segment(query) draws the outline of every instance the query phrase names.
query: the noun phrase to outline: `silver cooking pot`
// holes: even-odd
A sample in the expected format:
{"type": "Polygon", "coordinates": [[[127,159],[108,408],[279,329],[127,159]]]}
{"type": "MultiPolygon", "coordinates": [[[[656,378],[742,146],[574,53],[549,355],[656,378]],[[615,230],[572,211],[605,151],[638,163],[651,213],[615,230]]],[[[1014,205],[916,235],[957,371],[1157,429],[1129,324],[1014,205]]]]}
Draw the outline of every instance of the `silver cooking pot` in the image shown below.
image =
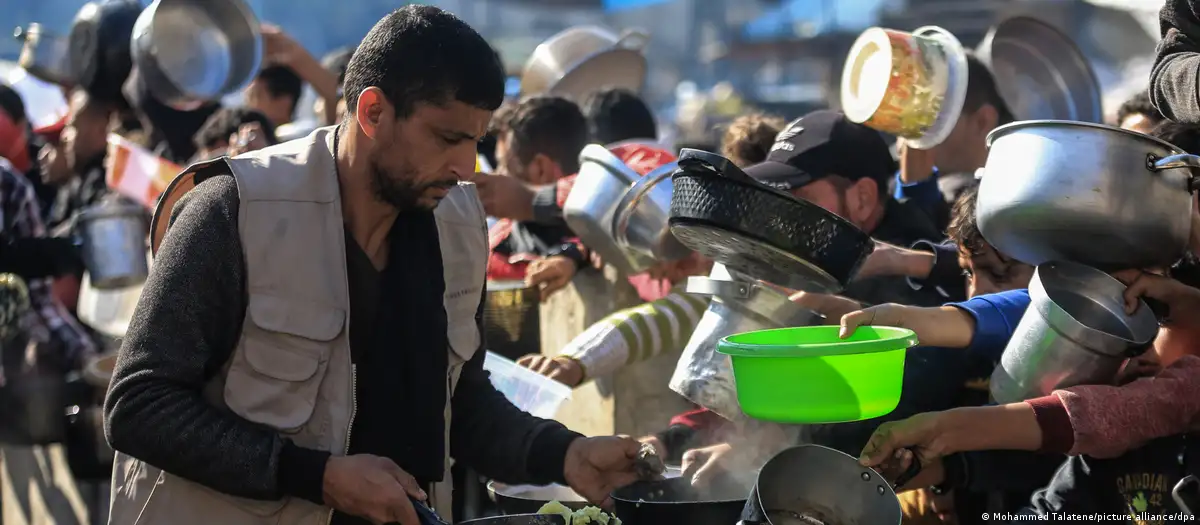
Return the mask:
{"type": "Polygon", "coordinates": [[[123,205],[108,203],[85,208],[78,216],[76,227],[82,241],[82,258],[93,287],[97,289],[119,289],[143,283],[148,276],[147,245],[148,227],[143,209],[135,205],[123,205]]]}
{"type": "Polygon", "coordinates": [[[1047,395],[1055,390],[1083,384],[1111,384],[1125,359],[1139,355],[1148,348],[1158,332],[1158,322],[1144,301],[1133,316],[1125,314],[1123,296],[1126,286],[1103,272],[1080,264],[1055,262],[1038,266],[1028,288],[1031,302],[1014,332],[990,381],[990,390],[997,403],[1010,403],[1047,395]]]}
{"type": "Polygon", "coordinates": [[[131,46],[133,62],[152,93],[161,101],[182,110],[241,91],[259,71],[263,47],[259,23],[252,10],[241,0],[156,0],[138,16],[133,31],[131,46]]]}
{"type": "Polygon", "coordinates": [[[821,316],[790,301],[786,295],[771,287],[758,283],[732,279],[723,266],[718,264],[709,278],[690,276],[686,289],[689,294],[712,297],[709,306],[699,321],[679,359],[669,385],[673,391],[731,421],[744,423],[746,419],[737,400],[736,385],[729,356],[717,352],[717,342],[722,338],[733,334],[775,328],[812,325],[821,323],[821,316]]]}
{"type": "Polygon", "coordinates": [[[1050,261],[1071,261],[1105,269],[1166,267],[1178,260],[1187,248],[1191,228],[1192,196],[1197,181],[1193,170],[1200,167],[1200,157],[1188,154],[1170,144],[1139,133],[1093,123],[1045,120],[1018,122],[999,127],[988,134],[989,153],[985,167],[976,176],[981,178],[977,209],[978,224],[983,237],[999,251],[1025,263],[1037,265],[1050,261]]]}
{"type": "Polygon", "coordinates": [[[602,145],[593,144],[585,147],[580,154],[580,168],[573,186],[563,206],[563,216],[565,221],[586,246],[598,253],[605,262],[614,266],[625,275],[635,275],[648,269],[655,262],[651,257],[621,248],[614,237],[612,227],[620,200],[635,182],[642,178],[637,172],[630,168],[602,145]]]}
{"type": "Polygon", "coordinates": [[[629,30],[618,35],[604,28],[589,25],[569,28],[551,37],[538,46],[525,64],[520,83],[521,95],[550,93],[579,99],[600,88],[609,87],[624,88],[639,93],[645,81],[647,62],[642,52],[650,37],[640,30],[629,30]]]}
{"type": "Polygon", "coordinates": [[[46,31],[44,27],[34,22],[26,28],[17,28],[14,32],[14,37],[23,44],[18,60],[18,64],[32,75],[42,80],[55,84],[67,86],[74,85],[75,79],[70,68],[68,39],[46,31]]]}
{"type": "Polygon", "coordinates": [[[624,249],[639,253],[658,261],[671,261],[683,259],[692,254],[691,250],[678,241],[670,231],[668,220],[673,189],[671,177],[678,167],[677,162],[671,162],[652,171],[640,179],[626,191],[617,207],[612,230],[618,245],[624,249]]]}

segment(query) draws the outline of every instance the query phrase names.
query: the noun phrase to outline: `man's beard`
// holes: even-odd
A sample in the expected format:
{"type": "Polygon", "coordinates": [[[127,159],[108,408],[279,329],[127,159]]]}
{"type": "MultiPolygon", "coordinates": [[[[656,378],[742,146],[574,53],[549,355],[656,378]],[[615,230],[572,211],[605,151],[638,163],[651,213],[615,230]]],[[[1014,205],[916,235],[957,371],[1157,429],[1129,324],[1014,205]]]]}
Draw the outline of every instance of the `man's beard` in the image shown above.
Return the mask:
{"type": "Polygon", "coordinates": [[[371,162],[372,186],[376,198],[391,205],[401,211],[411,211],[421,209],[429,210],[437,207],[438,201],[434,200],[431,205],[420,202],[422,196],[429,188],[451,188],[456,185],[458,181],[439,182],[422,184],[418,185],[413,183],[416,173],[411,167],[406,166],[401,169],[398,177],[391,176],[376,162],[371,162]]]}

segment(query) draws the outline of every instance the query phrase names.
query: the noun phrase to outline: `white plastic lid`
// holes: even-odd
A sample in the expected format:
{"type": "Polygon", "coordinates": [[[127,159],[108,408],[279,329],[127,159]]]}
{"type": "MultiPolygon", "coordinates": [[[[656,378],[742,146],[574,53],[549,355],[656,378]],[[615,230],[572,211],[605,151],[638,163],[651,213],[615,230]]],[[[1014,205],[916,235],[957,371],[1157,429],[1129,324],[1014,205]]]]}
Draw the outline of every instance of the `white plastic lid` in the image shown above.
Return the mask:
{"type": "Polygon", "coordinates": [[[942,143],[953,130],[961,114],[966,94],[968,79],[966,55],[962,45],[954,35],[945,29],[935,26],[926,26],[913,31],[914,35],[939,41],[946,56],[948,72],[946,92],[939,112],[934,122],[919,138],[908,140],[907,145],[919,149],[930,149],[942,143]]]}
{"type": "Polygon", "coordinates": [[[841,103],[844,113],[849,120],[856,123],[865,122],[871,118],[886,96],[893,68],[891,42],[886,30],[876,27],[872,27],[863,32],[854,43],[844,66],[841,85],[841,103]]]}

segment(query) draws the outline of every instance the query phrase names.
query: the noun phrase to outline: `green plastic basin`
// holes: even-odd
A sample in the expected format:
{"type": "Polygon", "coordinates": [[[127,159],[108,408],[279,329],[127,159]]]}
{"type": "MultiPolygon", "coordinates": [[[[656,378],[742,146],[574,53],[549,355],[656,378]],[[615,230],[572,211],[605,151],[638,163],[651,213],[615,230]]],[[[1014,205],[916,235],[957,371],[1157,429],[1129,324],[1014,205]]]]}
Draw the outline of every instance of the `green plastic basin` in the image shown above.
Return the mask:
{"type": "Polygon", "coordinates": [[[731,335],[718,341],[718,352],[731,356],[739,404],[746,415],[757,419],[786,423],[831,423],[863,420],[885,415],[896,408],[901,394],[906,350],[918,343],[915,333],[908,329],[882,326],[860,327],[847,339],[838,338],[839,326],[812,326],[765,330],[731,335]]]}

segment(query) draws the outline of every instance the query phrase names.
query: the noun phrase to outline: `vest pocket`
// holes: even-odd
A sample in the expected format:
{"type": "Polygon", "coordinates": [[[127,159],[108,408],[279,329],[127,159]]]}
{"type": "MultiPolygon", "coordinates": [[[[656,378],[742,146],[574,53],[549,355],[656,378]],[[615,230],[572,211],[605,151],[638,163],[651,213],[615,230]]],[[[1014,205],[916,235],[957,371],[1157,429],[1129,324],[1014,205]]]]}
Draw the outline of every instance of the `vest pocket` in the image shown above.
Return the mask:
{"type": "Polygon", "coordinates": [[[230,365],[225,384],[225,401],[232,411],[249,420],[286,432],[297,431],[312,418],[322,381],[335,345],[334,339],[343,331],[345,312],[339,309],[253,294],[248,305],[248,322],[244,323],[242,339],[230,365]]]}

